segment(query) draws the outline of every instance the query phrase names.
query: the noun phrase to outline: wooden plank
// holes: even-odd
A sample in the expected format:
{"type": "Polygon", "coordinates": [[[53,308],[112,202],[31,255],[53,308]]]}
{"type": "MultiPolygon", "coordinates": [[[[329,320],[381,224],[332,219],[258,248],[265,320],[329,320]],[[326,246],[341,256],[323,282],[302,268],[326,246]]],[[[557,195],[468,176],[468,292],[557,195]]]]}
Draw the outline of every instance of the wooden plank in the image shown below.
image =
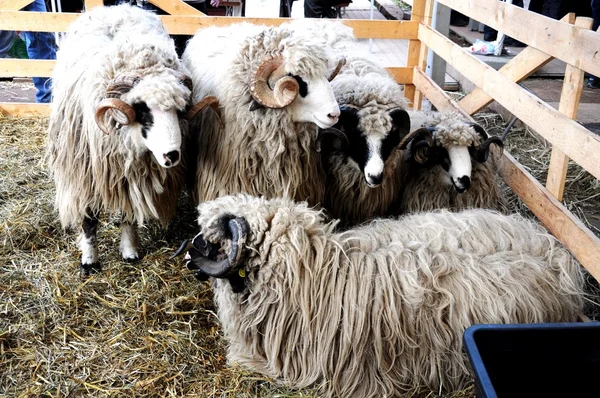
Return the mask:
{"type": "Polygon", "coordinates": [[[152,4],[156,6],[162,10],[172,15],[193,15],[206,16],[205,14],[184,2],[180,0],[147,0],[152,4]]]}
{"type": "Polygon", "coordinates": [[[521,120],[532,128],[597,178],[600,178],[600,138],[576,122],[565,116],[511,80],[496,71],[426,25],[420,25],[419,32],[419,38],[460,72],[521,120]]]}
{"type": "Polygon", "coordinates": [[[394,78],[398,83],[406,85],[408,84],[412,84],[413,78],[413,68],[403,67],[388,67],[387,70],[394,78]]]}
{"type": "MultiPolygon", "coordinates": [[[[559,111],[568,117],[575,120],[576,118],[584,82],[584,71],[581,70],[571,65],[567,65],[564,78],[559,107],[559,111]]],[[[546,185],[547,190],[551,193],[561,202],[563,197],[569,159],[559,148],[553,146],[551,156],[546,185]]],[[[575,25],[584,28],[591,28],[593,24],[593,19],[589,18],[577,18],[575,25]]]]}
{"type": "MultiPolygon", "coordinates": [[[[411,21],[422,23],[427,25],[431,25],[434,2],[431,0],[415,0],[412,8],[411,21]]],[[[424,70],[425,66],[427,50],[420,40],[410,40],[409,45],[407,63],[408,68],[417,66],[424,70]]],[[[416,91],[414,85],[408,85],[405,89],[405,94],[408,100],[412,103],[413,109],[418,110],[421,106],[421,101],[422,97],[420,93],[416,91]]]]}
{"type": "Polygon", "coordinates": [[[440,0],[438,1],[472,18],[552,56],[595,75],[600,76],[600,63],[597,56],[600,52],[600,35],[593,31],[555,20],[510,4],[494,0],[440,0]]]}
{"type": "MultiPolygon", "coordinates": [[[[553,57],[532,47],[527,47],[500,69],[499,72],[517,83],[522,81],[552,60],[553,57]]],[[[476,88],[459,102],[460,106],[470,114],[474,114],[492,102],[493,98],[488,95],[480,88],[476,88]]],[[[575,13],[569,13],[561,21],[572,24],[575,22],[575,13]]]]}
{"type": "Polygon", "coordinates": [[[50,77],[56,62],[55,60],[40,60],[18,59],[0,59],[0,77],[50,77]]]}
{"type": "MultiPolygon", "coordinates": [[[[408,45],[407,62],[407,67],[414,67],[418,64],[421,42],[418,40],[410,40],[408,45]]],[[[423,20],[425,13],[426,0],[416,0],[412,6],[411,17],[411,22],[419,23],[423,20]]],[[[412,103],[414,103],[415,91],[415,85],[407,85],[405,88],[405,95],[408,100],[412,103]]]]}
{"type": "Polygon", "coordinates": [[[600,240],[575,216],[569,211],[549,192],[536,180],[509,154],[505,153],[503,163],[499,173],[504,180],[554,236],[558,238],[575,257],[592,275],[596,280],[600,281],[600,240]]]}
{"type": "MultiPolygon", "coordinates": [[[[600,281],[600,240],[575,216],[557,200],[509,154],[505,150],[499,171],[499,174],[511,188],[554,236],[558,238],[571,253],[590,273],[596,280],[600,281]]],[[[414,75],[413,82],[419,91],[423,92],[436,108],[440,110],[456,110],[473,120],[466,111],[462,110],[455,101],[453,101],[422,71],[416,70],[414,75]]]]}
{"type": "Polygon", "coordinates": [[[92,8],[104,6],[104,4],[103,0],[84,0],[85,8],[86,12],[88,10],[94,9],[92,8]]]}
{"type": "Polygon", "coordinates": [[[33,0],[0,0],[0,10],[9,10],[16,11],[20,10],[26,6],[33,2],[33,0]]]}
{"type": "Polygon", "coordinates": [[[0,102],[0,115],[7,116],[21,117],[32,116],[50,116],[50,108],[49,104],[35,103],[4,103],[0,102]]]}
{"type": "MultiPolygon", "coordinates": [[[[70,13],[52,13],[9,11],[0,11],[0,30],[16,30],[58,32],[65,32],[70,24],[82,14],[70,13]]],[[[226,26],[236,23],[245,22],[275,26],[292,20],[288,18],[255,18],[233,17],[211,17],[193,16],[165,15],[160,17],[169,34],[179,34],[194,35],[199,29],[214,26],[226,26]]],[[[331,19],[332,23],[339,21],[352,28],[357,38],[366,38],[417,39],[418,24],[411,21],[376,21],[343,19],[345,20],[331,19]]]]}

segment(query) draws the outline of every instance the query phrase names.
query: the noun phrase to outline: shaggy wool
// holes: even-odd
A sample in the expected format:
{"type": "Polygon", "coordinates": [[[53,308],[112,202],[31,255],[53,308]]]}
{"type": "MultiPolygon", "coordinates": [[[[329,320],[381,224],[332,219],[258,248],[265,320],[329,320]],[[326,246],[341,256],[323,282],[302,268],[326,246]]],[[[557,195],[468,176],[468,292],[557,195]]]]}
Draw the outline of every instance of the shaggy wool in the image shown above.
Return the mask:
{"type": "Polygon", "coordinates": [[[581,268],[555,238],[534,222],[515,215],[508,217],[492,211],[476,209],[455,213],[444,211],[409,215],[397,220],[376,220],[367,225],[340,233],[334,232],[336,223],[326,223],[321,212],[285,199],[266,200],[245,195],[223,197],[200,205],[198,223],[205,239],[227,249],[229,242],[222,218],[234,216],[246,218],[250,231],[246,244],[246,289],[241,293],[234,293],[226,279],[213,279],[215,303],[228,345],[228,359],[294,387],[319,386],[325,397],[392,397],[423,388],[435,391],[450,391],[462,388],[471,379],[467,359],[463,352],[462,335],[466,328],[477,323],[524,323],[574,321],[583,304],[581,268]]]}
{"type": "Polygon", "coordinates": [[[322,203],[324,193],[324,177],[316,147],[317,127],[314,123],[293,122],[289,107],[278,109],[263,109],[251,112],[249,108],[252,99],[250,88],[253,72],[264,58],[275,53],[283,55],[287,72],[293,75],[311,77],[328,76],[333,70],[338,60],[324,38],[310,30],[294,29],[286,24],[276,27],[266,27],[245,23],[226,27],[213,27],[200,30],[189,43],[182,59],[193,76],[195,101],[211,94],[219,99],[222,123],[218,123],[213,112],[203,112],[197,118],[192,130],[199,131],[199,140],[193,145],[198,151],[190,162],[196,164],[195,179],[192,189],[197,202],[211,200],[223,195],[241,192],[272,197],[288,194],[297,199],[305,200],[314,205],[322,203]]]}
{"type": "MultiPolygon", "coordinates": [[[[447,172],[438,164],[431,166],[426,166],[415,163],[405,168],[405,178],[399,203],[392,206],[398,213],[411,213],[444,208],[454,210],[460,210],[470,208],[485,208],[507,213],[508,206],[500,188],[500,179],[497,173],[502,161],[501,152],[495,145],[491,145],[488,160],[482,164],[472,157],[471,186],[468,190],[459,194],[452,185],[447,172]]],[[[435,127],[433,134],[434,141],[433,145],[448,148],[455,146],[473,147],[475,153],[481,142],[481,137],[464,117],[455,112],[411,112],[411,131],[424,127],[435,127]]]]}
{"type": "Polygon", "coordinates": [[[63,227],[78,227],[83,217],[90,211],[94,214],[104,211],[111,213],[122,213],[124,221],[142,224],[146,218],[157,218],[165,225],[174,214],[177,200],[184,184],[183,166],[165,169],[154,160],[152,154],[135,143],[127,125],[117,130],[114,120],[110,122],[110,134],[105,134],[96,126],[95,113],[98,105],[106,96],[106,90],[116,76],[129,74],[139,75],[142,80],[121,98],[130,104],[139,101],[164,109],[183,110],[192,93],[180,80],[187,72],[178,59],[173,43],[157,16],[139,8],[124,5],[115,7],[100,7],[84,14],[71,25],[57,55],[57,62],[53,74],[53,100],[48,131],[46,161],[56,185],[56,205],[63,227]]]}
{"type": "MultiPolygon", "coordinates": [[[[391,205],[397,201],[401,190],[404,173],[403,151],[396,147],[391,152],[385,163],[382,184],[376,187],[368,187],[363,172],[347,153],[334,152],[324,160],[327,180],[324,206],[334,218],[340,219],[342,225],[354,225],[388,213],[391,205]]],[[[359,122],[358,127],[365,137],[369,136],[384,141],[392,129],[392,120],[388,112],[393,109],[407,109],[408,104],[404,96],[404,90],[385,69],[363,57],[346,55],[347,62],[341,72],[331,83],[338,102],[341,106],[349,105],[358,109],[359,122]]]]}

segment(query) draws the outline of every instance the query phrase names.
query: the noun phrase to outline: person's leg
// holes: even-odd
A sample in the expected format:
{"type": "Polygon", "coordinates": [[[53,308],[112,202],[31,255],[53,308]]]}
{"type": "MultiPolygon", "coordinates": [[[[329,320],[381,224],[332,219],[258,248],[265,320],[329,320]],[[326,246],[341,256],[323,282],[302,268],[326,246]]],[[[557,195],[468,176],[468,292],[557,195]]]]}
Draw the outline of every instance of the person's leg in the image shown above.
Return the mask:
{"type": "Polygon", "coordinates": [[[7,58],[9,52],[12,47],[14,39],[16,35],[16,32],[12,31],[8,31],[0,30],[0,58],[7,58]]]}
{"type": "Polygon", "coordinates": [[[322,0],[305,0],[304,5],[304,18],[335,18],[336,14],[335,9],[329,6],[322,0]]]}
{"type": "MultiPolygon", "coordinates": [[[[595,31],[599,29],[600,23],[600,0],[591,0],[591,6],[593,18],[593,24],[592,29],[595,31]]],[[[591,75],[588,81],[586,87],[596,89],[600,88],[600,77],[591,75]]]]}
{"type": "Polygon", "coordinates": [[[545,0],[544,2],[542,14],[545,16],[558,20],[562,18],[566,13],[564,10],[566,9],[564,0],[545,0]]]}
{"type": "MultiPolygon", "coordinates": [[[[25,32],[26,43],[28,55],[30,59],[56,59],[56,47],[54,35],[47,32],[25,32]]],[[[49,78],[33,77],[34,84],[37,90],[36,97],[36,101],[46,103],[51,101],[51,82],[49,78]]],[[[23,9],[31,12],[46,12],[46,7],[43,0],[36,0],[23,9]]]]}

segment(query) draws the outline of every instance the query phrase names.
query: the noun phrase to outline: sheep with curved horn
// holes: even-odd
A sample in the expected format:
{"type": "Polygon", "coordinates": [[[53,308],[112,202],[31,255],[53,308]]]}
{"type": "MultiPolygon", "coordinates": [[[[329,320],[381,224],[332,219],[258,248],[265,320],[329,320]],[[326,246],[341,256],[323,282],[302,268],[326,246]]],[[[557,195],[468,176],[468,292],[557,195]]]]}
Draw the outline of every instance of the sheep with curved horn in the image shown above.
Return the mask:
{"type": "Polygon", "coordinates": [[[338,72],[343,60],[336,55],[322,38],[305,29],[295,29],[291,23],[270,27],[244,23],[221,27],[211,27],[198,31],[188,44],[181,60],[190,71],[194,85],[194,100],[210,95],[218,98],[222,123],[216,123],[214,113],[200,112],[191,124],[191,129],[199,134],[192,137],[188,163],[195,169],[191,171],[193,197],[198,202],[214,199],[223,195],[242,192],[273,197],[285,194],[297,199],[307,200],[314,205],[321,204],[324,194],[324,178],[317,149],[318,127],[329,128],[337,122],[340,112],[329,82],[338,72]]]}
{"type": "Polygon", "coordinates": [[[482,127],[467,120],[456,112],[409,112],[415,130],[404,140],[402,147],[405,151],[406,171],[402,193],[395,210],[401,213],[410,212],[427,211],[442,208],[457,210],[473,207],[486,208],[506,212],[507,205],[501,192],[499,179],[496,172],[504,144],[499,137],[490,137],[482,127]],[[498,150],[493,149],[494,145],[498,150]]]}
{"type": "Polygon", "coordinates": [[[462,335],[466,328],[476,323],[526,323],[574,321],[583,306],[583,269],[551,234],[533,221],[517,215],[505,216],[494,211],[475,209],[454,213],[446,210],[408,215],[396,220],[379,220],[341,232],[336,232],[336,222],[326,222],[323,212],[286,199],[265,199],[240,194],[202,203],[198,208],[200,232],[194,237],[186,257],[186,264],[202,280],[211,279],[218,316],[228,347],[228,360],[295,388],[316,387],[324,397],[349,397],[374,398],[403,396],[425,388],[431,391],[453,391],[465,388],[472,378],[462,343],[462,335]]]}
{"type": "Polygon", "coordinates": [[[56,66],[53,73],[53,100],[48,130],[46,160],[56,186],[56,205],[63,227],[84,227],[78,243],[82,251],[81,268],[83,276],[100,269],[96,237],[98,218],[102,212],[122,215],[120,252],[125,261],[136,261],[139,257],[136,224],[142,224],[148,219],[158,219],[164,226],[174,214],[177,201],[184,184],[184,174],[181,162],[182,135],[187,129],[178,116],[189,106],[192,86],[188,72],[178,60],[173,43],[157,15],[136,7],[122,5],[114,7],[99,7],[83,14],[70,26],[58,52],[56,66]]]}

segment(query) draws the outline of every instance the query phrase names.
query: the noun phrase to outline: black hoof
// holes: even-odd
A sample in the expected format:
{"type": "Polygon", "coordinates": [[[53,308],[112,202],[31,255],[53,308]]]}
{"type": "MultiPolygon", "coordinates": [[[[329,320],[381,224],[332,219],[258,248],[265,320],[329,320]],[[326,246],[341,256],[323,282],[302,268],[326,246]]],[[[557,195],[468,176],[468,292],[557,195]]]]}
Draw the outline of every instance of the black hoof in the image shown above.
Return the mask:
{"type": "Polygon", "coordinates": [[[80,267],[80,276],[84,278],[88,278],[91,274],[95,274],[101,272],[102,268],[101,264],[97,262],[97,263],[88,264],[84,264],[82,263],[80,267]]]}
{"type": "Polygon", "coordinates": [[[123,258],[124,261],[130,264],[134,264],[140,262],[141,258],[142,257],[137,256],[135,257],[123,258]]]}

